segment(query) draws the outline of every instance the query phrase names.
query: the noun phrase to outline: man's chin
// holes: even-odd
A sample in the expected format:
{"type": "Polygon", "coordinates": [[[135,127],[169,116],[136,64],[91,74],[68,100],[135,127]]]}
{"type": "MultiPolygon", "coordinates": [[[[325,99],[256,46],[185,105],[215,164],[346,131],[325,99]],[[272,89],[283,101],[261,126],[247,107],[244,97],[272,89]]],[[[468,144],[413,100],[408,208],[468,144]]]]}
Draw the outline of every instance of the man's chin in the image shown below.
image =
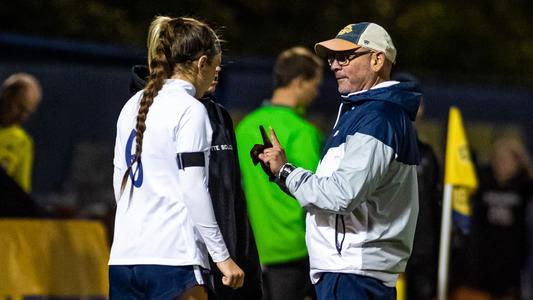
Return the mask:
{"type": "Polygon", "coordinates": [[[350,90],[347,84],[346,85],[347,81],[342,78],[341,78],[337,80],[338,86],[338,90],[340,94],[347,94],[351,91],[350,90]]]}
{"type": "Polygon", "coordinates": [[[339,85],[338,90],[338,92],[341,94],[349,94],[351,92],[348,88],[340,87],[339,85]]]}

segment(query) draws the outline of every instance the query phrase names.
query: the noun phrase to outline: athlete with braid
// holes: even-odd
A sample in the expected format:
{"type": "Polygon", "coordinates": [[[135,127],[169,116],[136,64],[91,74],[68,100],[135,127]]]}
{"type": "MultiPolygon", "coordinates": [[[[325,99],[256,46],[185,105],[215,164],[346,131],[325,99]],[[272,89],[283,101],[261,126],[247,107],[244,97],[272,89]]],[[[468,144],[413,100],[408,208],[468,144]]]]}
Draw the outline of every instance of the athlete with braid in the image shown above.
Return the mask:
{"type": "Polygon", "coordinates": [[[137,93],[126,103],[118,118],[114,163],[114,187],[117,204],[114,239],[109,260],[110,299],[207,299],[205,286],[209,283],[204,272],[209,266],[208,253],[223,275],[222,282],[229,287],[238,288],[242,286],[245,274],[230,257],[216,221],[207,187],[207,160],[211,143],[211,127],[205,107],[197,99],[203,96],[213,80],[221,59],[220,43],[216,34],[208,25],[191,18],[156,17],[149,29],[149,49],[150,73],[144,90],[137,93]]]}

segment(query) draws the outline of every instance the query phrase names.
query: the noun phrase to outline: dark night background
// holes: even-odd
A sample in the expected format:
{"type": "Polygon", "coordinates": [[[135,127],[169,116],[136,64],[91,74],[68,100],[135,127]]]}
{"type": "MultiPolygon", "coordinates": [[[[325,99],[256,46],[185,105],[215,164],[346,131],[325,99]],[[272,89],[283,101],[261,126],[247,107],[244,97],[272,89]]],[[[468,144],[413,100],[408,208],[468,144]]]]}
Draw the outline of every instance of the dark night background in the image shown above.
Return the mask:
{"type": "MultiPolygon", "coordinates": [[[[35,141],[35,153],[33,195],[42,202],[89,205],[95,201],[107,203],[112,202],[111,184],[112,162],[116,118],[128,96],[131,65],[145,63],[145,42],[148,25],[155,15],[190,16],[202,19],[217,29],[225,41],[223,70],[217,95],[237,121],[248,111],[258,106],[271,92],[271,68],[276,55],[285,48],[301,44],[311,49],[316,42],[334,37],[339,30],[349,23],[364,21],[376,22],[388,30],[398,50],[398,62],[394,70],[411,72],[421,80],[426,102],[426,117],[417,124],[421,137],[433,145],[442,159],[446,123],[449,105],[458,105],[462,111],[472,145],[482,160],[487,158],[486,150],[493,136],[502,132],[520,135],[531,147],[533,131],[533,87],[533,20],[529,1],[474,0],[470,1],[401,1],[387,0],[365,1],[252,1],[248,0],[214,1],[152,1],[122,0],[110,1],[29,0],[25,1],[3,1],[0,5],[0,80],[19,70],[38,76],[44,91],[43,101],[37,113],[26,126],[35,141]]],[[[329,71],[325,70],[325,78],[319,98],[309,110],[310,119],[327,133],[331,125],[338,106],[338,95],[335,82],[329,71]]]]}

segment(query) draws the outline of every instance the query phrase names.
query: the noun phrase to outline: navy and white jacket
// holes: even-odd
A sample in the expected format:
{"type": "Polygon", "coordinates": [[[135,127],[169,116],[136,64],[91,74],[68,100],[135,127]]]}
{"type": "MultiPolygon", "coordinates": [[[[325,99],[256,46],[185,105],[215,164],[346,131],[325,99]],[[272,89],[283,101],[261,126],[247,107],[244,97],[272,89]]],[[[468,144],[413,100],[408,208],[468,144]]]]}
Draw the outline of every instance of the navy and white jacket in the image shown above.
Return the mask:
{"type": "Polygon", "coordinates": [[[316,283],[323,272],[352,273],[377,278],[388,286],[395,286],[398,274],[403,271],[411,252],[418,211],[418,193],[416,168],[419,158],[416,135],[412,125],[419,105],[421,94],[414,91],[414,84],[389,81],[377,85],[371,89],[343,96],[338,118],[331,135],[325,146],[316,174],[298,167],[287,177],[286,184],[289,190],[307,210],[306,240],[310,256],[311,280],[316,283]]]}

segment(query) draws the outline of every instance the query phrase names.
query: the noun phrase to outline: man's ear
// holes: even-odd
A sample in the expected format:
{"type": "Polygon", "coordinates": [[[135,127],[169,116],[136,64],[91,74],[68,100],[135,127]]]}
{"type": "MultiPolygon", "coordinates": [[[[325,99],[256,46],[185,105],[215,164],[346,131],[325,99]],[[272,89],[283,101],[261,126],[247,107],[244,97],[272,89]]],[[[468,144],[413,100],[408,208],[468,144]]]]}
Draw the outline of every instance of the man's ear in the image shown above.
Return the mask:
{"type": "Polygon", "coordinates": [[[377,53],[372,53],[371,63],[371,67],[374,72],[378,72],[384,67],[385,61],[385,57],[384,53],[379,52],[377,53]]]}

